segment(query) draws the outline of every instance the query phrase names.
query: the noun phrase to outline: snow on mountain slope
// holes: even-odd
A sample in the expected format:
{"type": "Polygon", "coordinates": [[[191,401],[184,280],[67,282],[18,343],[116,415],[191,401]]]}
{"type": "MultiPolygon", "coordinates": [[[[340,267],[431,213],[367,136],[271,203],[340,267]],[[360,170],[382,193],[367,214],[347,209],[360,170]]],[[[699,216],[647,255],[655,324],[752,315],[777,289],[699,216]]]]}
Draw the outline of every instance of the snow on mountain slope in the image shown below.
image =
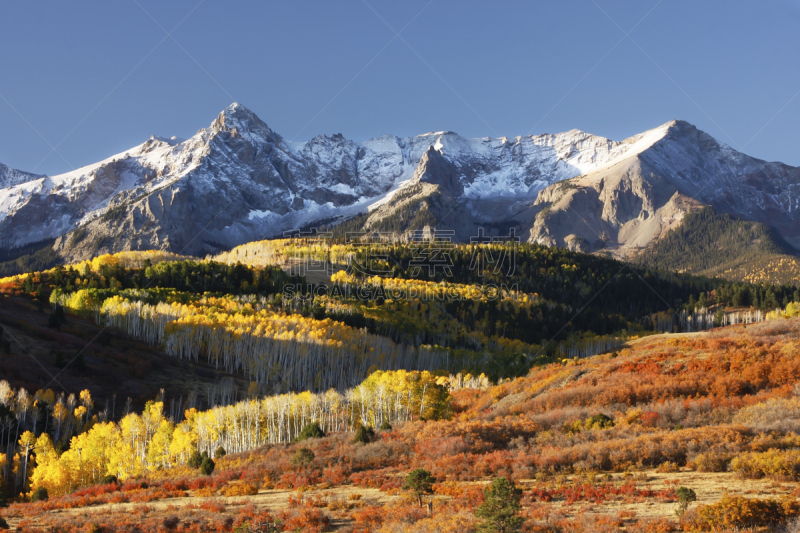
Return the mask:
{"type": "MultiPolygon", "coordinates": [[[[531,195],[552,182],[574,176],[603,163],[622,149],[623,144],[575,131],[562,134],[508,139],[466,139],[451,132],[430,133],[410,138],[380,137],[356,144],[340,135],[320,135],[305,143],[288,143],[245,107],[235,103],[222,112],[210,126],[186,141],[153,137],[141,145],[97,163],[61,175],[15,184],[0,191],[0,246],[10,247],[57,236],[100,219],[107,220],[110,209],[128,209],[141,198],[169,188],[174,194],[163,204],[168,207],[177,196],[199,197],[210,195],[219,201],[233,203],[237,207],[205,228],[206,238],[224,245],[236,244],[242,239],[277,235],[299,223],[310,223],[316,218],[351,215],[369,208],[410,179],[424,152],[432,145],[457,167],[466,198],[531,195]]],[[[166,246],[167,234],[149,240],[152,245],[166,246]]],[[[153,208],[140,209],[147,216],[153,216],[153,208]]],[[[206,213],[192,217],[203,220],[206,213]]]]}
{"type": "Polygon", "coordinates": [[[771,225],[795,248],[800,249],[800,217],[794,208],[800,195],[800,168],[759,160],[736,151],[684,121],[673,121],[631,140],[630,148],[604,168],[546,188],[539,194],[535,203],[539,211],[529,227],[529,241],[587,251],[604,250],[623,258],[645,247],[681,222],[684,214],[708,204],[720,212],[771,225]]]}
{"type": "MultiPolygon", "coordinates": [[[[266,238],[323,220],[338,220],[368,211],[373,222],[392,216],[414,195],[439,195],[429,206],[459,215],[450,222],[459,224],[465,233],[480,224],[513,221],[532,239],[565,246],[564,223],[537,214],[557,200],[553,184],[580,176],[588,177],[598,195],[584,207],[597,210],[614,231],[642,213],[631,208],[614,215],[614,195],[621,195],[619,186],[632,191],[631,179],[612,179],[606,169],[639,169],[635,188],[650,190],[656,174],[667,184],[656,188],[676,192],[700,202],[723,206],[727,212],[744,213],[758,219],[797,212],[797,169],[776,163],[766,163],[738,153],[685,123],[674,121],[619,142],[579,131],[518,137],[468,139],[451,132],[435,132],[408,138],[385,135],[356,144],[340,135],[319,135],[304,143],[288,142],[246,108],[234,102],[208,126],[187,140],[152,137],[141,145],[97,163],[54,177],[11,178],[0,191],[0,247],[7,248],[58,236],[56,250],[73,260],[101,252],[145,248],[167,249],[175,252],[203,254],[252,240],[266,238]],[[616,184],[604,194],[597,183],[611,184],[616,184]]],[[[787,236],[798,225],[794,215],[782,223],[787,236]]],[[[649,217],[663,206],[648,210],[649,217]]],[[[425,220],[437,220],[430,212],[425,220]]]]}
{"type": "Polygon", "coordinates": [[[10,168],[0,162],[0,188],[4,188],[9,187],[33,180],[41,178],[44,176],[21,171],[10,168]]]}

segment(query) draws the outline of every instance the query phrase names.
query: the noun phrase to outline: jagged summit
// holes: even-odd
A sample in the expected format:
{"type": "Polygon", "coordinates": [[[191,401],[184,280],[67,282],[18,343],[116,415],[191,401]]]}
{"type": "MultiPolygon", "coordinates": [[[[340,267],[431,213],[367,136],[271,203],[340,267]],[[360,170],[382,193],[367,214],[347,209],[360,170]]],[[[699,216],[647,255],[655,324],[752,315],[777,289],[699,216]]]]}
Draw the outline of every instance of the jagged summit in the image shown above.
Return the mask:
{"type": "Polygon", "coordinates": [[[0,188],[10,187],[34,180],[45,177],[43,175],[39,175],[10,168],[0,162],[0,188]]]}
{"type": "Polygon", "coordinates": [[[209,129],[214,133],[227,132],[244,136],[253,141],[271,139],[274,137],[274,133],[265,122],[264,122],[254,113],[241,104],[235,102],[219,113],[217,118],[213,121],[209,129]]]}
{"type": "Polygon", "coordinates": [[[174,146],[181,143],[186,140],[181,138],[174,136],[168,138],[156,135],[152,135],[147,141],[155,141],[168,144],[174,146]]]}
{"type": "MultiPolygon", "coordinates": [[[[368,226],[396,230],[414,229],[413,224],[458,224],[460,239],[482,226],[517,228],[517,234],[533,241],[592,250],[618,250],[634,242],[638,246],[659,235],[695,205],[709,204],[724,212],[771,224],[795,247],[800,247],[800,180],[797,168],[760,161],[733,150],[687,122],[677,119],[619,142],[576,129],[564,133],[469,139],[447,130],[403,138],[387,135],[356,143],[339,134],[318,135],[303,143],[287,142],[247,107],[234,102],[188,140],[153,136],[143,144],[105,160],[62,175],[50,177],[17,174],[0,185],[0,247],[12,247],[49,238],[58,238],[56,249],[70,260],[124,249],[157,249],[203,254],[249,241],[281,235],[284,231],[369,212],[368,226]],[[573,212],[583,213],[597,233],[583,233],[573,212]],[[416,209],[414,216],[402,211],[416,209]]],[[[11,175],[0,166],[0,178],[11,175]]]]}
{"type": "Polygon", "coordinates": [[[250,120],[255,120],[260,121],[259,117],[254,113],[243,105],[237,102],[234,102],[223,110],[220,114],[221,117],[229,118],[235,120],[241,120],[245,121],[250,120]]]}

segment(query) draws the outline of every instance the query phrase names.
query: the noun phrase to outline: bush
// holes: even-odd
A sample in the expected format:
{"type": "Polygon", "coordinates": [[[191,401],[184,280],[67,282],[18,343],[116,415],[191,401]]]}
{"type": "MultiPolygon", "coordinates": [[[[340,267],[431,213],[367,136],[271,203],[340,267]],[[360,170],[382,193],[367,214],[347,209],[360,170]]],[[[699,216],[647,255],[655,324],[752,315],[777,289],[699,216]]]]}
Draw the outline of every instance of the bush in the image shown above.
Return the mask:
{"type": "Polygon", "coordinates": [[[692,464],[695,470],[702,472],[725,472],[731,459],[731,455],[723,452],[708,452],[699,454],[692,460],[692,464]]]}
{"type": "Polygon", "coordinates": [[[379,427],[379,430],[384,431],[389,431],[393,429],[390,423],[386,420],[385,419],[379,427]]]}
{"type": "Polygon", "coordinates": [[[362,425],[357,427],[354,437],[353,442],[356,443],[363,443],[365,444],[371,442],[375,437],[375,432],[371,427],[362,425]]]}
{"type": "Polygon", "coordinates": [[[299,435],[295,438],[295,442],[299,442],[311,438],[321,438],[325,436],[323,431],[317,422],[312,422],[303,427],[299,435]]]}
{"type": "Polygon", "coordinates": [[[44,487],[39,487],[33,491],[30,499],[32,503],[33,502],[42,501],[47,501],[49,497],[47,489],[44,487]]]}
{"type": "Polygon", "coordinates": [[[305,533],[320,533],[330,530],[330,518],[323,512],[318,509],[310,508],[303,508],[296,511],[284,513],[285,519],[283,526],[283,531],[301,531],[305,533]]]}
{"type": "Polygon", "coordinates": [[[773,499],[764,500],[725,495],[720,501],[713,504],[700,506],[695,514],[687,520],[684,529],[706,531],[714,531],[723,528],[731,529],[736,528],[754,528],[768,526],[784,522],[800,514],[800,504],[795,500],[789,500],[777,501],[773,499]]]}
{"type": "Polygon", "coordinates": [[[0,529],[4,529],[5,530],[9,529],[9,525],[8,524],[4,518],[0,517],[0,529]]]}
{"type": "Polygon", "coordinates": [[[658,466],[656,469],[656,473],[675,473],[681,471],[677,463],[669,461],[666,461],[658,466]]]}
{"type": "Polygon", "coordinates": [[[110,474],[105,476],[100,480],[100,485],[113,484],[118,484],[118,480],[116,476],[110,474]]]}
{"type": "Polygon", "coordinates": [[[302,447],[296,451],[290,461],[293,465],[298,466],[303,466],[311,464],[315,460],[315,455],[309,448],[302,447]]]}
{"type": "Polygon", "coordinates": [[[600,430],[610,428],[614,426],[614,421],[606,415],[600,413],[580,421],[580,419],[565,423],[562,428],[563,433],[574,434],[586,430],[600,430]]]}
{"type": "Polygon", "coordinates": [[[226,450],[221,446],[216,449],[214,459],[219,459],[223,457],[227,454],[226,450]]]}
{"type": "Polygon", "coordinates": [[[215,466],[215,462],[209,458],[204,458],[200,466],[200,471],[202,474],[207,476],[212,474],[214,470],[215,466]]]}
{"type": "Polygon", "coordinates": [[[258,494],[258,487],[252,484],[248,483],[235,483],[227,485],[221,489],[220,493],[225,496],[245,496],[258,494]]]}
{"type": "Polygon", "coordinates": [[[747,479],[756,479],[767,476],[777,480],[796,480],[800,475],[800,449],[785,450],[771,449],[761,453],[755,452],[747,453],[734,458],[730,464],[731,468],[739,477],[747,479]]]}

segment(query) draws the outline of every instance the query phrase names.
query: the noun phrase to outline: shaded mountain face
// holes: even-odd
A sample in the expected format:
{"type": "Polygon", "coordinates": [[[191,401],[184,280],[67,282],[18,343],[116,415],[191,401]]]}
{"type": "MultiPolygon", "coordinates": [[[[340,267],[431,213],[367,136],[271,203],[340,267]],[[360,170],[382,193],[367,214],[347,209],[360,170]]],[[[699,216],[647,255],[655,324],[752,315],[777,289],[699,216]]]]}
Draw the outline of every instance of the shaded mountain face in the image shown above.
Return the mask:
{"type": "Polygon", "coordinates": [[[481,226],[503,232],[513,226],[526,240],[590,251],[604,249],[621,256],[650,242],[681,221],[682,215],[708,203],[723,212],[771,224],[794,247],[800,246],[798,211],[798,168],[753,159],[720,143],[685,122],[673,122],[620,142],[578,131],[522,137],[467,139],[451,132],[429,133],[405,139],[389,135],[357,143],[338,135],[320,135],[302,144],[285,140],[245,107],[232,103],[209,126],[187,140],[153,137],[139,146],[95,164],[58,176],[11,177],[0,185],[0,249],[56,238],[55,248],[67,261],[129,249],[162,249],[180,253],[201,255],[253,240],[280,236],[286,231],[366,214],[364,229],[391,231],[454,229],[456,240],[468,240],[481,226]]]}

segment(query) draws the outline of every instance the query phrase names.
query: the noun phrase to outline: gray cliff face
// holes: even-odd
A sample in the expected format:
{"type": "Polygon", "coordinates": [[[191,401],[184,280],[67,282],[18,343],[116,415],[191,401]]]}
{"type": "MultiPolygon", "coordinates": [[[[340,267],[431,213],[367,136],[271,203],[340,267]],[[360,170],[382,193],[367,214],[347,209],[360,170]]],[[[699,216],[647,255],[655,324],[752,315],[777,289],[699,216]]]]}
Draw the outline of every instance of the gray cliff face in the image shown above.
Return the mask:
{"type": "Polygon", "coordinates": [[[606,251],[615,256],[623,258],[665,235],[671,229],[680,224],[685,214],[702,207],[701,203],[683,194],[672,184],[654,171],[637,156],[599,172],[558,183],[542,190],[534,205],[541,207],[530,230],[529,242],[564,247],[577,251],[587,252],[606,251]]]}
{"type": "Polygon", "coordinates": [[[674,121],[620,142],[578,131],[522,137],[467,139],[449,131],[402,138],[389,135],[355,143],[338,134],[317,136],[305,143],[288,142],[242,105],[233,104],[189,140],[154,137],[126,152],[66,174],[46,178],[0,167],[0,245],[7,248],[56,237],[56,248],[67,261],[128,249],[162,249],[185,254],[202,255],[249,241],[280,236],[286,231],[367,213],[365,228],[400,233],[410,230],[454,229],[456,240],[468,240],[481,226],[502,233],[513,227],[528,241],[588,251],[606,250],[621,258],[653,241],[680,222],[684,214],[703,205],[712,205],[719,211],[767,223],[795,247],[800,247],[800,168],[757,160],[728,148],[686,122],[674,121]]]}

